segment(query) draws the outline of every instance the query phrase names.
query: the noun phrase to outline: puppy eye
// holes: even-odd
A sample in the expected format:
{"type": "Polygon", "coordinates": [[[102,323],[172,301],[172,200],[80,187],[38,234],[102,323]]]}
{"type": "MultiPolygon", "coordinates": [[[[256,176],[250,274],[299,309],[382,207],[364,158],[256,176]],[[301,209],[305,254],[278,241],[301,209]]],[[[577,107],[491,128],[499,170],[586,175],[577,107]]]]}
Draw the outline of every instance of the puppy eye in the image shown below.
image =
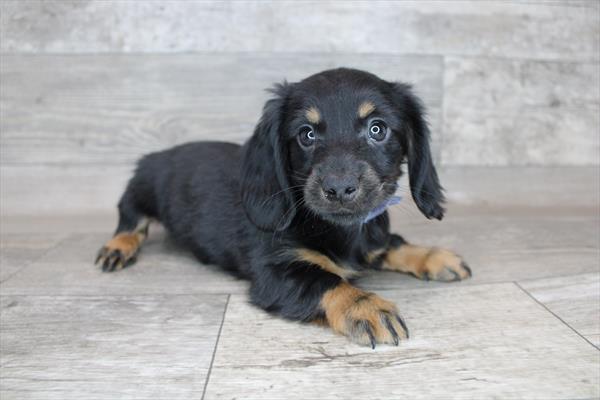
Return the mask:
{"type": "Polygon", "coordinates": [[[315,132],[314,131],[312,127],[308,126],[303,126],[302,128],[301,126],[298,136],[298,138],[302,146],[309,147],[313,145],[316,138],[315,132]]]}
{"type": "Polygon", "coordinates": [[[384,140],[387,134],[388,129],[386,125],[383,121],[379,120],[375,120],[370,123],[368,131],[369,137],[376,141],[380,141],[384,140]]]}

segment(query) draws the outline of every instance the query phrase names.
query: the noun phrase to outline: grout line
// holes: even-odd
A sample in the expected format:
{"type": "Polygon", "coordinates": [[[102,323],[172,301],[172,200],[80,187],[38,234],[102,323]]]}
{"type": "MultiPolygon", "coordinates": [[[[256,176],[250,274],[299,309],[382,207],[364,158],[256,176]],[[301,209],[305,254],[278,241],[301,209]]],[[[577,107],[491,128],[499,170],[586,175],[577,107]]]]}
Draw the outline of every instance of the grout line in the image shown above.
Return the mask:
{"type": "Polygon", "coordinates": [[[513,281],[514,284],[519,288],[528,296],[545,309],[569,328],[593,347],[597,350],[600,350],[600,349],[580,333],[571,326],[555,313],[526,290],[517,282],[513,281]]]}
{"type": "Polygon", "coordinates": [[[221,323],[216,340],[212,356],[208,371],[205,382],[204,387],[202,394],[201,400],[205,400],[204,399],[210,378],[216,354],[220,339],[226,315],[227,310],[231,295],[228,295],[224,309],[221,323]]]}

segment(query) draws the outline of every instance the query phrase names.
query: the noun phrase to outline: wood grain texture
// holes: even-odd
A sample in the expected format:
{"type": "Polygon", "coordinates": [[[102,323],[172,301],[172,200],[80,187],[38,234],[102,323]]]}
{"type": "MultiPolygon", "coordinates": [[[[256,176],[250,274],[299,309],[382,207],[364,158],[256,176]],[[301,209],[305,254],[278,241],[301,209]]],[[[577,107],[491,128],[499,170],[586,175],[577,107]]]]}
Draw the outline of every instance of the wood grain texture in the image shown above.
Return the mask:
{"type": "Polygon", "coordinates": [[[346,338],[334,334],[327,329],[274,319],[248,305],[245,297],[232,295],[207,389],[205,399],[259,398],[264,399],[337,399],[358,398],[381,399],[402,398],[423,399],[474,398],[480,399],[503,398],[542,398],[547,399],[594,398],[600,394],[600,380],[597,371],[600,353],[513,284],[496,284],[473,287],[457,287],[434,290],[380,292],[382,296],[397,303],[411,331],[411,339],[401,342],[400,346],[379,346],[374,350],[349,343],[346,338]]]}
{"type": "Polygon", "coordinates": [[[50,249],[58,244],[67,235],[59,233],[37,233],[7,234],[3,232],[0,236],[0,283],[8,279],[25,266],[39,258],[43,255],[50,249]]]}
{"type": "MultiPolygon", "coordinates": [[[[452,167],[446,166],[439,169],[441,181],[450,204],[448,214],[476,214],[497,215],[501,213],[528,215],[591,215],[596,212],[600,198],[600,170],[596,167],[452,167]]],[[[53,218],[60,224],[78,215],[95,218],[104,215],[112,216],[116,225],[116,205],[133,170],[132,166],[66,165],[48,166],[3,165],[0,169],[0,215],[9,218],[16,217],[13,230],[27,232],[15,225],[34,216],[47,221],[53,218]],[[69,193],[67,202],[64,194],[69,193]]],[[[399,193],[403,196],[402,205],[396,207],[405,210],[409,216],[421,217],[412,201],[407,179],[400,179],[399,193]]],[[[40,224],[40,229],[45,229],[48,224],[40,224]]]]}
{"type": "Polygon", "coordinates": [[[520,281],[519,285],[557,316],[600,349],[600,270],[593,273],[536,280],[520,281]]]}
{"type": "Polygon", "coordinates": [[[156,295],[152,296],[68,297],[22,296],[2,296],[0,300],[2,309],[0,331],[2,361],[0,387],[0,396],[4,399],[113,399],[117,398],[148,399],[201,398],[226,302],[227,296],[174,296],[156,295]]]}
{"type": "Polygon", "coordinates": [[[27,2],[5,0],[1,4],[1,18],[2,52],[21,52],[89,53],[100,52],[311,52],[315,51],[336,52],[432,54],[461,54],[543,59],[598,59],[599,16],[594,1],[564,1],[558,2],[538,1],[516,2],[490,1],[483,3],[476,1],[447,2],[427,1],[354,1],[350,2],[314,1],[175,2],[165,0],[149,2],[93,1],[65,2],[61,1],[27,2]]]}
{"type": "Polygon", "coordinates": [[[143,246],[135,264],[123,270],[112,273],[103,273],[100,267],[93,265],[97,252],[111,236],[112,229],[103,234],[73,234],[39,260],[21,271],[2,285],[2,294],[61,295],[87,295],[172,294],[190,294],[207,293],[211,294],[244,293],[247,289],[247,283],[221,271],[218,267],[201,264],[188,252],[166,239],[164,233],[151,226],[149,238],[143,246]]]}
{"type": "MultiPolygon", "coordinates": [[[[519,214],[510,216],[497,210],[498,215],[480,214],[455,216],[450,213],[442,222],[427,221],[422,218],[415,217],[405,218],[406,212],[400,209],[394,209],[392,221],[392,230],[400,234],[411,243],[428,246],[436,246],[453,250],[463,257],[473,271],[473,277],[460,284],[467,285],[495,282],[502,282],[586,273],[598,271],[598,255],[600,251],[600,234],[598,218],[590,216],[536,216],[519,214]]],[[[410,287],[444,287],[445,283],[417,281],[409,275],[390,272],[378,272],[370,274],[359,281],[359,286],[370,289],[390,289],[410,287]]]]}
{"type": "Polygon", "coordinates": [[[598,111],[600,104],[600,68],[598,63],[583,63],[455,57],[445,58],[444,98],[444,144],[442,148],[442,162],[472,165],[595,165],[599,163],[600,143],[600,117],[598,111]]]}
{"type": "MultiPolygon", "coordinates": [[[[419,214],[396,207],[391,212],[392,231],[399,233],[408,241],[419,245],[444,247],[455,251],[463,257],[473,270],[473,277],[459,284],[465,285],[535,279],[597,272],[600,235],[598,218],[590,216],[562,216],[500,215],[479,214],[471,209],[474,215],[448,215],[443,222],[429,221],[419,214]]],[[[204,265],[169,240],[167,234],[157,225],[150,226],[150,238],[143,246],[136,265],[114,274],[105,274],[92,264],[97,251],[110,237],[116,223],[116,217],[110,218],[112,224],[99,223],[99,228],[94,227],[94,218],[83,216],[79,220],[88,221],[89,233],[75,233],[39,260],[31,264],[2,285],[2,292],[8,294],[63,294],[192,293],[246,293],[248,282],[235,279],[217,267],[204,265]]],[[[447,287],[447,283],[430,281],[424,282],[406,274],[386,271],[370,272],[356,282],[359,286],[370,290],[447,287]]]]}
{"type": "Polygon", "coordinates": [[[2,165],[36,165],[93,164],[97,169],[117,163],[130,165],[142,155],[188,141],[201,140],[221,140],[241,143],[250,136],[268,97],[265,89],[285,79],[293,82],[325,69],[344,66],[366,69],[386,79],[411,82],[429,107],[437,151],[440,139],[442,92],[442,58],[433,56],[359,55],[340,55],[311,53],[294,55],[240,54],[121,55],[3,55],[0,60],[2,82],[0,156],[2,165]]]}

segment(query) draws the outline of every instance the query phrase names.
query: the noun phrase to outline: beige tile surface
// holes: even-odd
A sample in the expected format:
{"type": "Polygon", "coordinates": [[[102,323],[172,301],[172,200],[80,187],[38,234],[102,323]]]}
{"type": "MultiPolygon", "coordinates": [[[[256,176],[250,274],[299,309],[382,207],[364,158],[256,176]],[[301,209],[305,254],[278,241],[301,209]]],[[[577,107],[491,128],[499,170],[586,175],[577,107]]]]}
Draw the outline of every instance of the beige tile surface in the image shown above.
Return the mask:
{"type": "Polygon", "coordinates": [[[522,281],[518,284],[536,299],[558,317],[600,349],[600,265],[597,271],[593,273],[536,280],[522,281]]]}
{"type": "Polygon", "coordinates": [[[598,365],[600,361],[600,352],[538,304],[513,283],[428,290],[385,291],[379,293],[397,303],[411,331],[411,339],[397,346],[380,346],[373,350],[355,345],[323,328],[274,319],[246,304],[246,296],[232,296],[229,304],[205,399],[259,398],[264,399],[344,399],[351,398],[388,399],[396,398],[429,399],[466,398],[475,399],[557,399],[594,398],[600,395],[598,365]]]}
{"type": "Polygon", "coordinates": [[[3,400],[16,399],[189,399],[201,398],[221,323],[227,296],[204,296],[190,295],[176,296],[154,295],[150,296],[5,296],[1,297],[0,353],[2,362],[0,368],[0,396],[3,400]]]}

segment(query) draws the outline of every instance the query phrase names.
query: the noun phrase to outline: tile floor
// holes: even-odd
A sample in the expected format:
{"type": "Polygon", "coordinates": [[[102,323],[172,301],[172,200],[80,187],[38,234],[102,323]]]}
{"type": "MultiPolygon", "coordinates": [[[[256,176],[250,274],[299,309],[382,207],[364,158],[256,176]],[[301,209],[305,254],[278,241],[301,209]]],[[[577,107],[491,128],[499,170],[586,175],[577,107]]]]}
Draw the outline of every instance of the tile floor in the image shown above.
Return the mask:
{"type": "Polygon", "coordinates": [[[2,220],[0,268],[1,331],[0,399],[168,399],[191,398],[218,399],[452,399],[592,399],[600,397],[600,217],[595,213],[562,213],[495,210],[452,212],[452,208],[444,222],[430,222],[412,212],[392,210],[393,228],[415,243],[452,247],[465,256],[474,270],[473,280],[457,283],[422,282],[403,274],[374,273],[361,280],[359,284],[397,303],[411,330],[412,338],[396,347],[380,346],[373,350],[355,345],[325,329],[276,319],[247,304],[247,283],[235,279],[210,266],[202,265],[168,239],[160,227],[154,228],[135,266],[114,274],[104,274],[91,264],[96,250],[111,234],[115,215],[43,218],[7,217],[2,220]]]}

